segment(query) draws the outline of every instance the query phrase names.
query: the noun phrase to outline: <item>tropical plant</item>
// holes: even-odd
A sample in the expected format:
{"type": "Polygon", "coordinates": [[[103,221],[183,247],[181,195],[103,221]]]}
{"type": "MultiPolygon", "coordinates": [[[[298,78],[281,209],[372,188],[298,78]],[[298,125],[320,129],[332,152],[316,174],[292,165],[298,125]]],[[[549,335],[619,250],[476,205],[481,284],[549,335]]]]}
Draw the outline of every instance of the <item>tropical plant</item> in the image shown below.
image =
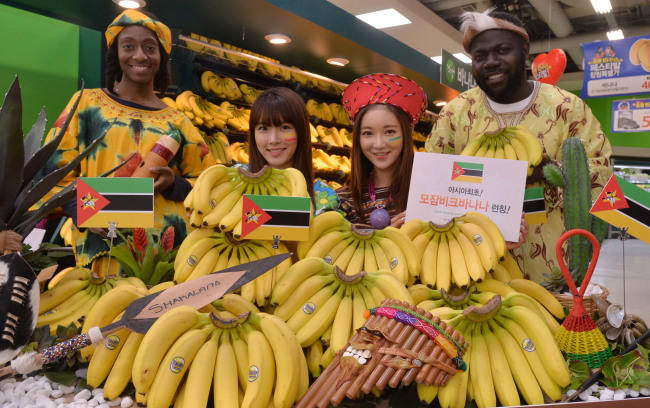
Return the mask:
{"type": "MultiPolygon", "coordinates": [[[[93,150],[104,139],[104,133],[66,165],[52,172],[35,183],[35,179],[42,167],[54,153],[62,139],[76,110],[83,91],[83,87],[68,116],[57,134],[49,143],[42,145],[44,139],[46,122],[45,109],[41,111],[34,125],[27,134],[23,136],[22,123],[22,100],[18,78],[16,77],[10,87],[0,110],[0,234],[12,231],[25,238],[41,219],[58,207],[72,199],[76,193],[76,182],[74,182],[49,199],[37,209],[29,209],[40,200],[93,150]]],[[[116,170],[119,166],[101,175],[106,176],[116,170]]]]}

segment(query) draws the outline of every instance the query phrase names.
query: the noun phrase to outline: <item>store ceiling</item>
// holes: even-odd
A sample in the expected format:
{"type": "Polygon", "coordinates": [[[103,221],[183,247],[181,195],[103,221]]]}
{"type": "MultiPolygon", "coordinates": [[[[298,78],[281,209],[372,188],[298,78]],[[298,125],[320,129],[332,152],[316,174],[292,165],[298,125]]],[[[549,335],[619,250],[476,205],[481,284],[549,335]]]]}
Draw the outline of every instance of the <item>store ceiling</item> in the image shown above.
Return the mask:
{"type": "Polygon", "coordinates": [[[459,16],[466,11],[483,11],[492,6],[497,6],[503,10],[507,9],[522,18],[531,40],[531,50],[530,63],[539,54],[555,48],[562,48],[568,56],[567,67],[559,85],[572,90],[581,88],[582,78],[582,52],[580,44],[597,41],[607,40],[606,32],[620,27],[626,37],[650,34],[650,0],[611,0],[613,11],[605,15],[596,14],[589,0],[400,0],[327,0],[354,15],[389,8],[394,8],[411,20],[412,24],[382,30],[424,54],[431,57],[439,55],[441,47],[453,53],[463,51],[459,41],[460,35],[457,30],[459,16]]]}
{"type": "MultiPolygon", "coordinates": [[[[192,32],[246,49],[278,60],[282,63],[291,65],[347,83],[362,75],[374,72],[389,72],[406,76],[415,80],[424,88],[431,101],[451,99],[458,93],[434,81],[439,77],[439,66],[424,55],[404,45],[387,34],[378,31],[324,0],[297,1],[293,0],[189,0],[185,1],[167,0],[147,0],[147,10],[155,14],[170,27],[192,32]],[[275,32],[287,34],[293,39],[289,45],[273,46],[263,39],[264,35],[275,32]],[[343,57],[351,61],[347,67],[336,67],[326,63],[326,59],[332,57],[343,57]]],[[[103,32],[109,23],[122,9],[110,0],[0,0],[1,3],[59,19],[103,32]]]]}

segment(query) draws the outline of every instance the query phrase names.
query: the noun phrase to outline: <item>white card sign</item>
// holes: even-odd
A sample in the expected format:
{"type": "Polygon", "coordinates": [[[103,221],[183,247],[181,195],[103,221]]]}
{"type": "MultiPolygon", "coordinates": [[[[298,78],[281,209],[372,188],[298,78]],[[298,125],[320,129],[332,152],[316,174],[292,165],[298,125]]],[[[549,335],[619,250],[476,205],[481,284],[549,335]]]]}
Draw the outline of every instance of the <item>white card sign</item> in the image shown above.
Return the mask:
{"type": "Polygon", "coordinates": [[[507,241],[518,241],[519,236],[528,163],[524,161],[486,158],[419,152],[415,154],[408,200],[406,220],[417,219],[443,224],[455,217],[470,211],[482,213],[496,223],[507,241]]]}

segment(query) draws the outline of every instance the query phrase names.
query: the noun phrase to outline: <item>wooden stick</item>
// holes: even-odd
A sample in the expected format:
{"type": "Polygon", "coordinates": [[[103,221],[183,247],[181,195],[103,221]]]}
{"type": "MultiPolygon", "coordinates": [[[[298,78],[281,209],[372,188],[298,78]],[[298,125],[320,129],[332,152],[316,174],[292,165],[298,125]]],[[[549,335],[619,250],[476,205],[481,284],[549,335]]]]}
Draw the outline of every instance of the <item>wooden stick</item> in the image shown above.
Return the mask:
{"type": "Polygon", "coordinates": [[[337,355],[328,366],[318,377],[299,401],[295,404],[294,408],[299,408],[314,407],[311,403],[314,398],[319,392],[323,386],[323,385],[338,365],[340,357],[337,355]]]}
{"type": "Polygon", "coordinates": [[[310,403],[309,407],[328,408],[330,400],[334,392],[334,388],[338,378],[341,368],[339,363],[334,370],[327,378],[310,403]]]}

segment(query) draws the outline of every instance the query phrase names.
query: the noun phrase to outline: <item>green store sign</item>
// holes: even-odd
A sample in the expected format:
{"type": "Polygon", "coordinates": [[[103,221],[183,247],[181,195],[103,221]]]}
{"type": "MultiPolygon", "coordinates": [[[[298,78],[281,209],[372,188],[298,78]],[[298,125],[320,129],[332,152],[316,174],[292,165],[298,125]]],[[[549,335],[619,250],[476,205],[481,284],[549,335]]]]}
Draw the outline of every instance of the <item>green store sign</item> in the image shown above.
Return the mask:
{"type": "Polygon", "coordinates": [[[442,65],[440,83],[460,92],[466,91],[476,86],[476,82],[472,73],[471,64],[464,63],[445,50],[443,48],[442,53],[442,65]]]}

